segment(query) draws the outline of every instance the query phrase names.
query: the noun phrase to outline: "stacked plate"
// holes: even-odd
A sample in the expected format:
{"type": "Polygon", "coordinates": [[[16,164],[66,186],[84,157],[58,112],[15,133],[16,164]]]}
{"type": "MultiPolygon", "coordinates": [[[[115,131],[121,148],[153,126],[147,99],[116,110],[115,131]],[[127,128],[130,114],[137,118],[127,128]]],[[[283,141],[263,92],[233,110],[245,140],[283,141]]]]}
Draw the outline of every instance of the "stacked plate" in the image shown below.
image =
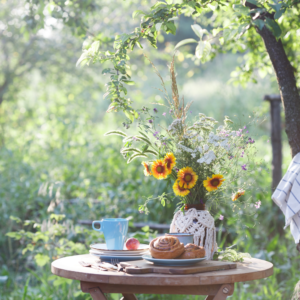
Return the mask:
{"type": "Polygon", "coordinates": [[[102,260],[100,261],[106,261],[110,262],[113,260],[117,260],[120,262],[137,260],[141,260],[143,255],[148,254],[149,246],[149,245],[144,244],[140,244],[139,248],[135,250],[127,250],[124,246],[123,250],[108,250],[106,244],[102,243],[104,244],[96,244],[90,245],[91,251],[90,249],[89,253],[98,257],[102,260]]]}

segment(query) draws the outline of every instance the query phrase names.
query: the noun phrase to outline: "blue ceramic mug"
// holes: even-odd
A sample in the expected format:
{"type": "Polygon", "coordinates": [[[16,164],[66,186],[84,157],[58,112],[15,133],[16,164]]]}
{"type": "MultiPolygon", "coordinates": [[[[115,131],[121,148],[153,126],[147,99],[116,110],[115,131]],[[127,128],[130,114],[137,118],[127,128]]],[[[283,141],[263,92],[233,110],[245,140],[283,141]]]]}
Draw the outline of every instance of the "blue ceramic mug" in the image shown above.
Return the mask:
{"type": "Polygon", "coordinates": [[[123,250],[126,236],[127,235],[128,227],[128,221],[127,219],[119,218],[105,218],[100,221],[93,221],[92,225],[93,229],[99,232],[103,232],[108,250],[123,250]],[[95,228],[95,224],[99,224],[100,228],[95,228]]]}

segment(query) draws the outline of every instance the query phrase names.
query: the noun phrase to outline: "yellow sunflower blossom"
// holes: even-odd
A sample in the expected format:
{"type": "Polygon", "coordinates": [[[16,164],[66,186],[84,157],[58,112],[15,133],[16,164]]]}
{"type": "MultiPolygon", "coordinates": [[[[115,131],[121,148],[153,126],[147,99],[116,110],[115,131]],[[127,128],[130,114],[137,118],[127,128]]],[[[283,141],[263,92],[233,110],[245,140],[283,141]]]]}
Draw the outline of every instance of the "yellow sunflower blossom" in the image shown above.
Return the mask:
{"type": "Polygon", "coordinates": [[[151,171],[150,164],[146,162],[142,162],[142,166],[143,165],[145,169],[144,170],[144,175],[146,176],[150,176],[152,175],[151,171]]]}
{"type": "Polygon", "coordinates": [[[207,180],[204,180],[203,183],[204,187],[210,192],[218,189],[218,187],[222,185],[223,181],[225,181],[225,179],[223,179],[223,175],[219,174],[213,174],[211,178],[207,177],[207,180]]]}
{"type": "Polygon", "coordinates": [[[168,178],[166,177],[170,174],[169,173],[167,169],[166,165],[162,159],[159,159],[154,162],[153,161],[152,168],[152,173],[155,178],[160,180],[163,179],[168,178]]]}
{"type": "Polygon", "coordinates": [[[183,197],[188,195],[190,192],[190,190],[188,189],[183,188],[185,187],[180,186],[179,181],[180,180],[176,180],[173,186],[173,190],[175,194],[175,195],[183,197]]]}
{"type": "Polygon", "coordinates": [[[176,164],[176,159],[173,153],[170,152],[169,154],[168,152],[164,158],[164,161],[166,165],[168,172],[169,170],[169,174],[171,173],[173,168],[176,164]]]}
{"type": "Polygon", "coordinates": [[[190,189],[194,187],[198,179],[198,177],[191,167],[186,167],[179,170],[179,171],[177,176],[179,181],[179,185],[183,187],[184,188],[186,188],[190,189]]]}
{"type": "Polygon", "coordinates": [[[232,199],[231,197],[232,201],[235,201],[240,197],[245,194],[245,190],[241,189],[238,189],[238,192],[232,194],[232,199]]]}

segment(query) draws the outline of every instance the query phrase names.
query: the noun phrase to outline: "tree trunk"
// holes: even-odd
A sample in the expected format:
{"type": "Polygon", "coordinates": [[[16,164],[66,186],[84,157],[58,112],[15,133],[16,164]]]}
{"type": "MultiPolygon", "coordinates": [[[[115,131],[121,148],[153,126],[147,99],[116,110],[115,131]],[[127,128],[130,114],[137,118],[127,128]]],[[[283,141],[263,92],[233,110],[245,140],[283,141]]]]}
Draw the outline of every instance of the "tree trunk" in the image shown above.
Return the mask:
{"type": "MultiPolygon", "coordinates": [[[[275,37],[269,29],[265,25],[262,29],[256,28],[257,31],[263,39],[265,46],[270,58],[277,78],[278,85],[280,90],[281,98],[285,112],[285,117],[286,131],[291,151],[292,157],[293,157],[300,152],[300,97],[297,89],[295,76],[294,75],[294,70],[288,59],[281,41],[279,38],[278,42],[275,37]]],[[[296,248],[300,253],[300,240],[296,248]]]]}
{"type": "Polygon", "coordinates": [[[285,112],[285,117],[286,131],[293,158],[300,151],[300,97],[297,89],[295,76],[294,75],[294,70],[289,61],[282,44],[281,40],[277,41],[271,31],[264,26],[262,30],[257,29],[263,40],[276,74],[282,101],[285,112]]]}

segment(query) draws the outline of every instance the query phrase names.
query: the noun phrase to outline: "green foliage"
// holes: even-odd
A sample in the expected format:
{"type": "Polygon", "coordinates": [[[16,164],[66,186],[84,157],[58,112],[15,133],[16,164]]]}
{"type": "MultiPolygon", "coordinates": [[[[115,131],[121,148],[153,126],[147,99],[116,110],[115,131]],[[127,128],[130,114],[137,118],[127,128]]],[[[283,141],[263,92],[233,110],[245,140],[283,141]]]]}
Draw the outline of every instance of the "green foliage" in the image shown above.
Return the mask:
{"type": "MultiPolygon", "coordinates": [[[[299,53],[291,42],[287,41],[290,35],[294,37],[299,26],[297,20],[299,13],[299,1],[286,1],[274,4],[273,1],[246,1],[242,4],[238,1],[231,1],[227,4],[223,1],[205,1],[201,2],[195,1],[184,1],[180,3],[158,2],[146,11],[138,10],[134,11],[132,17],[142,16],[140,26],[135,28],[131,33],[123,33],[115,37],[114,51],[93,51],[90,55],[85,49],[79,61],[98,62],[103,63],[109,60],[113,67],[105,70],[105,74],[110,74],[110,80],[107,84],[107,94],[113,105],[113,110],[122,110],[129,119],[125,126],[129,126],[135,120],[136,109],[132,108],[130,99],[123,97],[128,93],[123,84],[128,82],[129,78],[127,61],[130,59],[128,51],[133,49],[137,43],[141,48],[140,40],[147,39],[153,47],[157,47],[157,37],[160,32],[176,35],[176,26],[174,22],[179,15],[186,15],[203,24],[203,26],[211,28],[213,35],[197,24],[192,25],[193,30],[200,40],[195,50],[195,57],[203,63],[214,57],[219,52],[230,51],[244,53],[246,49],[250,50],[245,56],[245,61],[237,70],[239,74],[231,82],[238,82],[244,85],[251,81],[256,82],[254,71],[258,69],[265,71],[270,69],[270,61],[260,53],[265,52],[262,41],[256,32],[256,28],[261,31],[265,25],[272,32],[277,39],[282,38],[287,52],[294,53],[289,56],[292,65],[297,65],[299,53]],[[297,24],[292,28],[287,24],[297,24]],[[202,39],[205,32],[205,40],[202,39]]],[[[198,42],[193,39],[186,39],[176,44],[175,49],[187,44],[198,42]]],[[[107,111],[113,111],[110,107],[107,111]]]]}
{"type": "Polygon", "coordinates": [[[218,259],[224,261],[239,262],[243,262],[245,258],[251,258],[251,255],[248,253],[244,253],[238,252],[233,249],[232,248],[237,245],[233,245],[233,246],[228,247],[223,251],[219,248],[217,253],[215,254],[218,259]]]}

